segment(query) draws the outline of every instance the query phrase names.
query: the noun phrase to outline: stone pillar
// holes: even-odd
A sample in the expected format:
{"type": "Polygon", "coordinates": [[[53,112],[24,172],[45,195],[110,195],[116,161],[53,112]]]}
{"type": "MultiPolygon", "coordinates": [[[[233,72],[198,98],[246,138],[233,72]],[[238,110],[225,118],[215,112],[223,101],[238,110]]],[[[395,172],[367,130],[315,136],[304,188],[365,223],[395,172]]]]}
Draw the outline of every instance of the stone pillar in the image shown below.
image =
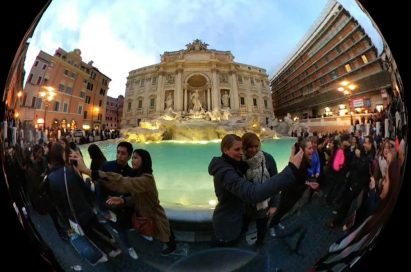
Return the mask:
{"type": "Polygon", "coordinates": [[[370,123],[366,123],[365,128],[365,132],[367,136],[370,135],[370,123]]]}
{"type": "Polygon", "coordinates": [[[220,97],[218,80],[217,75],[217,70],[218,69],[214,68],[212,70],[212,91],[211,96],[212,106],[212,110],[219,109],[220,109],[220,97]]]}
{"type": "Polygon", "coordinates": [[[183,109],[186,113],[188,110],[187,94],[187,90],[188,89],[184,88],[184,97],[183,104],[184,102],[183,109]]]}
{"type": "Polygon", "coordinates": [[[384,137],[386,138],[390,136],[389,133],[389,121],[387,117],[384,121],[384,137]]]}
{"type": "Polygon", "coordinates": [[[233,111],[234,109],[234,112],[238,112],[239,110],[239,95],[238,90],[236,73],[233,71],[231,71],[232,83],[232,89],[230,97],[231,97],[231,104],[230,106],[233,111]]]}
{"type": "Polygon", "coordinates": [[[11,142],[12,146],[15,146],[17,142],[17,127],[14,127],[14,125],[11,129],[12,134],[11,137],[11,142]]]}
{"type": "Polygon", "coordinates": [[[179,68],[177,74],[176,89],[174,94],[175,108],[176,111],[182,111],[183,109],[183,101],[182,77],[182,68],[179,68]]]}
{"type": "Polygon", "coordinates": [[[376,135],[380,135],[382,133],[380,132],[381,126],[381,122],[377,121],[376,124],[376,135]]]}
{"type": "Polygon", "coordinates": [[[207,110],[210,110],[211,109],[210,104],[210,89],[208,88],[204,91],[206,91],[206,96],[207,106],[207,110]]]}
{"type": "Polygon", "coordinates": [[[210,103],[209,110],[211,111],[213,106],[212,101],[212,91],[211,87],[207,90],[209,90],[209,95],[210,103]]]}
{"type": "Polygon", "coordinates": [[[164,96],[165,98],[164,88],[162,88],[163,84],[162,85],[163,79],[163,72],[160,72],[158,78],[157,87],[156,94],[157,92],[156,105],[156,112],[159,113],[164,111],[164,96]]]}

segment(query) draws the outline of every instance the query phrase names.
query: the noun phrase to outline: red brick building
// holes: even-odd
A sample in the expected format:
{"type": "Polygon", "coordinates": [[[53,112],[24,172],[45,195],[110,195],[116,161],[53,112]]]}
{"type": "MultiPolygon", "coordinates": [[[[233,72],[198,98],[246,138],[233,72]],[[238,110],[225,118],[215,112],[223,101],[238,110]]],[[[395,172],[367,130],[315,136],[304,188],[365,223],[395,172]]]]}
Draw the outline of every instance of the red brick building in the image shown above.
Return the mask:
{"type": "Polygon", "coordinates": [[[105,125],[105,129],[119,129],[120,127],[124,101],[124,96],[120,95],[116,98],[112,98],[114,97],[107,96],[105,121],[106,119],[105,125]]]}

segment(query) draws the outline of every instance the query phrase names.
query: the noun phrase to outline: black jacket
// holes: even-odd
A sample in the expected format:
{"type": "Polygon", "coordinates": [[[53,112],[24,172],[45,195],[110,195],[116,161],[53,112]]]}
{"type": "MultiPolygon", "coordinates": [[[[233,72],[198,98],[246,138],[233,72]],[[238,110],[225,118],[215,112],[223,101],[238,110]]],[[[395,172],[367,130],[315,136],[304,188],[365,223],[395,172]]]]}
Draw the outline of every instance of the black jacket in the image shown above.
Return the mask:
{"type": "MultiPolygon", "coordinates": [[[[74,212],[79,224],[83,226],[88,224],[88,223],[95,215],[93,211],[91,202],[92,194],[89,187],[77,173],[70,168],[66,167],[66,172],[67,184],[70,200],[74,210],[74,212]]],[[[64,175],[64,167],[62,166],[57,168],[52,169],[48,177],[52,198],[58,209],[66,219],[69,218],[75,222],[75,220],[70,208],[67,198],[64,175]]]]}
{"type": "Polygon", "coordinates": [[[272,177],[268,180],[261,184],[255,184],[246,180],[241,169],[226,157],[214,157],[211,161],[208,168],[209,174],[214,177],[214,186],[216,195],[218,199],[218,203],[213,214],[213,225],[215,234],[217,239],[223,241],[232,241],[238,238],[240,234],[243,222],[243,217],[245,206],[245,202],[252,203],[260,202],[272,196],[284,188],[291,186],[295,183],[297,169],[294,165],[290,164],[280,173],[272,177]]]}

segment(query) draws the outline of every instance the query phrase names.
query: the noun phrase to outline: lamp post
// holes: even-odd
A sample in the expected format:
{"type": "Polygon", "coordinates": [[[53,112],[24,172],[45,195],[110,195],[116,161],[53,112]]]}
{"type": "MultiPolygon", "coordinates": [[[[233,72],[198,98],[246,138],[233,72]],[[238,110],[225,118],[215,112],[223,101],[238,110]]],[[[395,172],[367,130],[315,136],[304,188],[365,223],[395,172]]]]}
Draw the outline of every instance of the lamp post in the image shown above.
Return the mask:
{"type": "Polygon", "coordinates": [[[50,103],[53,99],[56,94],[53,87],[48,86],[44,86],[46,87],[42,87],[46,90],[40,92],[40,96],[41,96],[44,102],[44,117],[43,130],[47,129],[46,128],[46,116],[48,108],[50,103]]]}

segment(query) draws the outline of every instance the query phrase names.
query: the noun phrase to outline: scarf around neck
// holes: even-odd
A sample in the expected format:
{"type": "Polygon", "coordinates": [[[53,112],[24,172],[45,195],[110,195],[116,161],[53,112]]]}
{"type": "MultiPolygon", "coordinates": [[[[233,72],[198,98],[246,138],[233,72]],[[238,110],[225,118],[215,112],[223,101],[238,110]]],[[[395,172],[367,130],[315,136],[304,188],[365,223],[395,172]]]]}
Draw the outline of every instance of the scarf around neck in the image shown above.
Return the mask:
{"type": "MultiPolygon", "coordinates": [[[[247,180],[255,183],[259,183],[261,184],[270,178],[270,175],[267,169],[266,164],[265,157],[262,151],[258,151],[258,153],[254,156],[248,159],[244,158],[244,160],[247,164],[249,167],[246,172],[246,176],[247,180]]],[[[264,209],[268,207],[268,201],[271,199],[269,198],[261,202],[257,203],[257,210],[259,210],[264,209]]]]}

